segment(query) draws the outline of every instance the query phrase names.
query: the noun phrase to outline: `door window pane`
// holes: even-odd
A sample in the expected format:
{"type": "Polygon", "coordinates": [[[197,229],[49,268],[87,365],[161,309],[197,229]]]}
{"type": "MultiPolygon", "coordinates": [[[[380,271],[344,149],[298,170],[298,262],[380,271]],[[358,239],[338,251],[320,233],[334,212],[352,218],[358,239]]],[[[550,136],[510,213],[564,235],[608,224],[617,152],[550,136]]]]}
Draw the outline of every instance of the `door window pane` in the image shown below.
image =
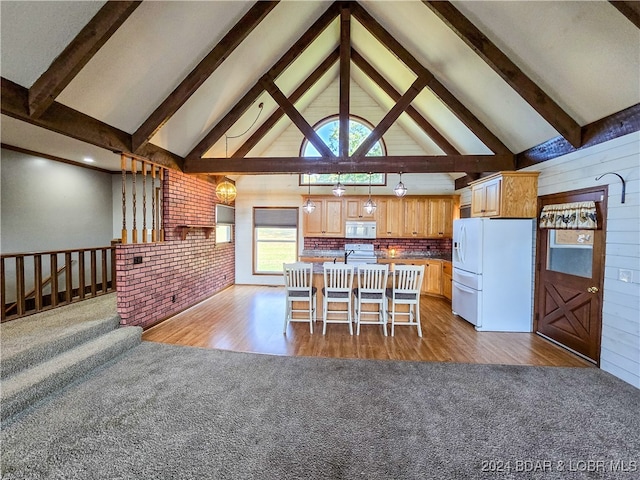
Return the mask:
{"type": "Polygon", "coordinates": [[[549,235],[548,240],[548,248],[547,257],[548,261],[547,270],[588,278],[592,278],[593,254],[593,231],[589,230],[547,230],[549,235]]]}

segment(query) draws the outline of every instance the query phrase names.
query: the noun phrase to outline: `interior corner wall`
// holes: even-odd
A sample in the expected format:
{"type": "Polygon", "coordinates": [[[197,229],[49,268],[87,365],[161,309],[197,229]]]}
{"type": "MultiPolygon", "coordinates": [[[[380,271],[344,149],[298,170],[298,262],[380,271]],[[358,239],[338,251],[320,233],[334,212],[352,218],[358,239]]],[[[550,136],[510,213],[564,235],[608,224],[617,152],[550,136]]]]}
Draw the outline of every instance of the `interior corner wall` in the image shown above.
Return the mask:
{"type": "Polygon", "coordinates": [[[168,169],[163,185],[163,202],[165,241],[156,243],[118,245],[116,259],[118,310],[122,324],[148,327],[185,309],[235,283],[235,242],[215,245],[215,229],[207,239],[203,228],[195,228],[182,240],[179,225],[215,225],[215,205],[219,203],[215,194],[215,184],[168,169]],[[141,263],[134,264],[134,257],[140,257],[141,263]]]}
{"type": "Polygon", "coordinates": [[[1,175],[0,226],[1,253],[44,251],[109,246],[112,238],[112,199],[111,174],[51,160],[2,148],[0,160],[1,175]]]}

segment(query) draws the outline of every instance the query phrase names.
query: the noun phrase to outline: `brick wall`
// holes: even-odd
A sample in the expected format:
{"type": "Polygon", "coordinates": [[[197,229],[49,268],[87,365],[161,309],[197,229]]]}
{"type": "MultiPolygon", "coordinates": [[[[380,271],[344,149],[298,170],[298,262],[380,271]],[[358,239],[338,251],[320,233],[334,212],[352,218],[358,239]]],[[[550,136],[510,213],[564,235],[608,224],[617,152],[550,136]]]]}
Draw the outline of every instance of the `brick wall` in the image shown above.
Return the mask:
{"type": "Polygon", "coordinates": [[[149,326],[193,305],[199,301],[235,283],[235,243],[215,245],[215,232],[206,239],[204,230],[198,229],[189,233],[183,242],[178,225],[213,225],[215,221],[215,206],[218,202],[213,184],[179,172],[169,170],[163,185],[164,199],[163,206],[164,216],[165,242],[152,244],[121,245],[117,247],[116,270],[118,287],[117,302],[122,324],[130,325],[149,326]],[[134,257],[141,257],[142,263],[134,264],[134,257]]]}
{"type": "Polygon", "coordinates": [[[415,239],[411,238],[395,239],[356,239],[334,238],[310,237],[304,237],[304,250],[343,250],[345,243],[373,243],[375,249],[395,249],[399,253],[404,251],[409,252],[422,251],[440,252],[444,254],[451,253],[452,243],[452,239],[415,239]]]}

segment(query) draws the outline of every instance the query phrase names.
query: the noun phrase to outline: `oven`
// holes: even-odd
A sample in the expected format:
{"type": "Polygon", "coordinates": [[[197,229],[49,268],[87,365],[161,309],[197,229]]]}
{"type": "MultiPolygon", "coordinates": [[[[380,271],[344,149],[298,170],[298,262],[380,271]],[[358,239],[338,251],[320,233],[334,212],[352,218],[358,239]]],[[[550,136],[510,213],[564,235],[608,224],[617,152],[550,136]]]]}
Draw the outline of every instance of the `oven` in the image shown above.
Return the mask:
{"type": "Polygon", "coordinates": [[[374,244],[345,244],[344,249],[344,257],[345,263],[357,265],[358,264],[377,263],[377,258],[374,251],[374,244]]]}

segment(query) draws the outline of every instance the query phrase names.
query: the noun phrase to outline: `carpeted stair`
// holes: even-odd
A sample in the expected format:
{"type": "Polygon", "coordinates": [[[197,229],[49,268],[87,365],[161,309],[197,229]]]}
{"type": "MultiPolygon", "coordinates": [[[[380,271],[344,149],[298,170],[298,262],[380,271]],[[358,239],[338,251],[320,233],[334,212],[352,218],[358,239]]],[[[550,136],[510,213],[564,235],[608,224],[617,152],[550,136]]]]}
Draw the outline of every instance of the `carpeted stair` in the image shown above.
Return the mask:
{"type": "Polygon", "coordinates": [[[113,359],[141,342],[142,329],[138,327],[119,328],[119,317],[116,312],[115,293],[5,323],[0,326],[1,349],[0,354],[0,397],[1,407],[0,418],[2,422],[42,400],[53,393],[80,379],[96,368],[113,359]]]}

